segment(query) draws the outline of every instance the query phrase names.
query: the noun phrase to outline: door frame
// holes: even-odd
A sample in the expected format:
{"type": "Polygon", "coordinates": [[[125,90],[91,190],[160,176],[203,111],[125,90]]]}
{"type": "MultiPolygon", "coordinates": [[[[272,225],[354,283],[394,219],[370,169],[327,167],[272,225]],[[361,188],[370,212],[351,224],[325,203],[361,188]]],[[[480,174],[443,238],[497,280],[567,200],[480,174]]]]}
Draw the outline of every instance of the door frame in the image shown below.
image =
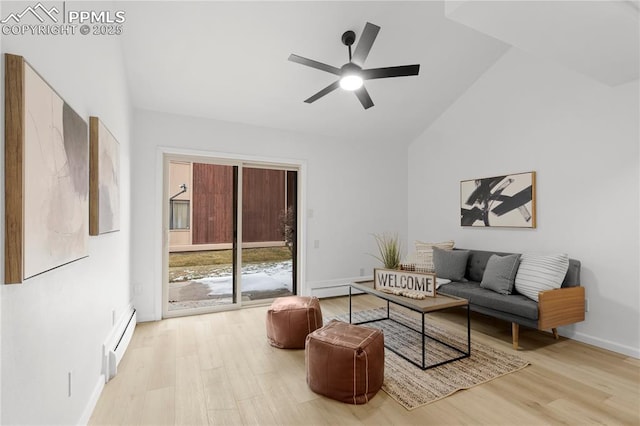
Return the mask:
{"type": "MultiPolygon", "coordinates": [[[[192,315],[238,309],[243,305],[240,297],[236,302],[229,305],[189,309],[186,313],[168,310],[169,205],[169,196],[165,189],[168,184],[170,160],[238,166],[238,206],[242,206],[242,167],[257,167],[290,170],[296,170],[298,174],[297,203],[296,261],[297,267],[295,279],[297,284],[297,294],[302,294],[306,286],[305,278],[306,274],[306,215],[302,213],[306,211],[306,161],[302,160],[253,156],[230,153],[169,148],[160,146],[157,151],[157,166],[156,193],[159,206],[155,211],[157,232],[154,239],[157,250],[155,250],[154,272],[155,282],[159,284],[154,286],[154,294],[155,316],[157,320],[186,315],[192,315]]],[[[242,219],[242,209],[238,208],[236,219],[238,220],[237,241],[238,241],[236,262],[239,266],[236,271],[235,280],[241,279],[242,253],[241,249],[242,231],[240,224],[242,219]]],[[[256,306],[254,303],[245,303],[244,306],[256,306]]]]}

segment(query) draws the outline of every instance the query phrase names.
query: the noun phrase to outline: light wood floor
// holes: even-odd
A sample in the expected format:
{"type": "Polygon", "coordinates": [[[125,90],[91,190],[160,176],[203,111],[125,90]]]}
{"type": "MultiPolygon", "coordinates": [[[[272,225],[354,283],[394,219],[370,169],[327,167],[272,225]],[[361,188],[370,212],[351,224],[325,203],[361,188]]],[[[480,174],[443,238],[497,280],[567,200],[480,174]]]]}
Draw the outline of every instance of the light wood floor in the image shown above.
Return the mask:
{"type": "MultiPolygon", "coordinates": [[[[567,339],[554,340],[550,334],[521,327],[519,355],[533,364],[522,370],[408,412],[381,390],[369,404],[357,406],[340,403],[315,394],[308,389],[305,381],[304,350],[279,350],[268,345],[265,335],[266,306],[248,309],[139,324],[116,377],[106,385],[90,421],[91,425],[146,424],[150,425],[321,424],[333,425],[358,424],[489,424],[494,425],[581,424],[640,425],[640,361],[567,339]]],[[[472,340],[485,343],[507,352],[511,351],[510,324],[479,315],[472,315],[472,340]]],[[[462,310],[433,315],[433,320],[444,326],[463,333],[466,316],[462,310]]],[[[347,312],[347,297],[321,300],[324,317],[347,312]]],[[[371,295],[354,296],[354,308],[365,309],[380,304],[371,295]]]]}

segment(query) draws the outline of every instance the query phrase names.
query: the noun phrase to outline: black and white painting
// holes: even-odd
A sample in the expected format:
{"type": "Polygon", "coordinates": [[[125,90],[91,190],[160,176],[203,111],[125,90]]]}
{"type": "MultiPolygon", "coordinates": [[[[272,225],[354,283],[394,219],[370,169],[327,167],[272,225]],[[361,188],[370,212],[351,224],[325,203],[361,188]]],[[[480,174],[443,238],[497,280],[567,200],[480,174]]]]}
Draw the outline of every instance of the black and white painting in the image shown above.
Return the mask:
{"type": "Polygon", "coordinates": [[[461,207],[461,226],[486,227],[517,227],[536,228],[535,205],[535,172],[522,173],[462,181],[460,185],[461,207]]]}

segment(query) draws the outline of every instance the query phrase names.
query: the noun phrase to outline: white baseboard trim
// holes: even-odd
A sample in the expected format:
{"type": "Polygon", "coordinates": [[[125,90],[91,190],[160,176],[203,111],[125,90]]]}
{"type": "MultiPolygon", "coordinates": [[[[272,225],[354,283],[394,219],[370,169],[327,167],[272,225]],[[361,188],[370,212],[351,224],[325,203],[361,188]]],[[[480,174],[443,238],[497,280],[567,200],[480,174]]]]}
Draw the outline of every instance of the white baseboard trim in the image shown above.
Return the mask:
{"type": "Polygon", "coordinates": [[[569,332],[567,333],[559,333],[564,337],[570,338],[574,340],[608,350],[628,356],[640,359],[640,348],[636,348],[596,337],[586,334],[578,332],[569,332]]]}
{"type": "Polygon", "coordinates": [[[138,310],[137,317],[137,321],[138,323],[147,322],[151,322],[156,321],[158,320],[154,314],[141,314],[138,310]]]}
{"type": "Polygon", "coordinates": [[[87,425],[95,408],[103,390],[105,385],[105,378],[104,374],[100,374],[97,380],[96,385],[89,399],[77,424],[83,426],[87,425]]]}
{"type": "Polygon", "coordinates": [[[355,277],[351,277],[322,281],[307,281],[304,295],[313,296],[320,298],[332,297],[348,295],[349,293],[349,284],[358,281],[373,280],[373,276],[359,276],[355,277]]]}

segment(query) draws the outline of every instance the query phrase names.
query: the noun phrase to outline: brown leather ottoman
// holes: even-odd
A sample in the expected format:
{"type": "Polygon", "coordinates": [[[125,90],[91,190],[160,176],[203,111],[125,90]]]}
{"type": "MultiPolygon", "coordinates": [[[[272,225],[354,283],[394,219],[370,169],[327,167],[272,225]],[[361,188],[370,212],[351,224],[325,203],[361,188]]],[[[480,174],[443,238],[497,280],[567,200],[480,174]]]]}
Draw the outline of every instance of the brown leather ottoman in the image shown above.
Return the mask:
{"type": "Polygon", "coordinates": [[[381,330],[346,323],[334,320],[322,328],[308,335],[305,351],[305,358],[307,374],[307,383],[314,392],[342,402],[354,404],[365,404],[376,394],[383,384],[384,374],[384,337],[381,330]]]}
{"type": "Polygon", "coordinates": [[[266,324],[268,341],[272,346],[280,348],[297,349],[303,349],[305,346],[305,340],[308,334],[321,327],[323,323],[322,315],[320,305],[317,297],[297,296],[290,296],[275,299],[267,313],[266,324]]]}

